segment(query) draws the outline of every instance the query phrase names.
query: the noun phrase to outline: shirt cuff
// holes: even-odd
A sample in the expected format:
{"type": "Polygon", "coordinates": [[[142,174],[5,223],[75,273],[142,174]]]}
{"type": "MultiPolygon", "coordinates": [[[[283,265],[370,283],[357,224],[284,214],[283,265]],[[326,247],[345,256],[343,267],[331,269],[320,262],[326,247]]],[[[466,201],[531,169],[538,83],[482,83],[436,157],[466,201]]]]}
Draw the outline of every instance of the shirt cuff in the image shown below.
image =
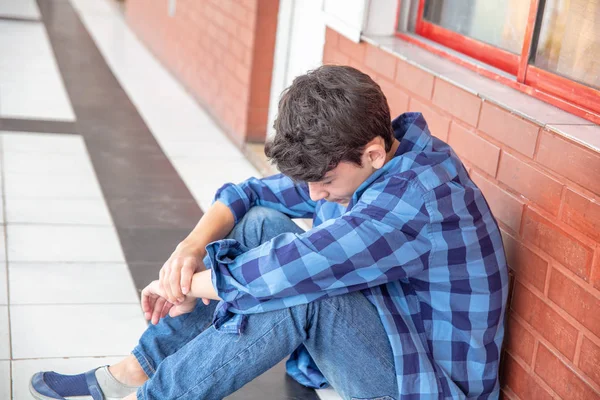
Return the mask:
{"type": "Polygon", "coordinates": [[[203,260],[207,269],[212,269],[211,279],[214,288],[220,298],[225,302],[235,306],[236,301],[241,294],[240,291],[244,286],[245,282],[239,282],[232,274],[228,266],[234,262],[236,257],[249,250],[235,239],[224,239],[210,243],[206,247],[206,255],[203,260]]]}

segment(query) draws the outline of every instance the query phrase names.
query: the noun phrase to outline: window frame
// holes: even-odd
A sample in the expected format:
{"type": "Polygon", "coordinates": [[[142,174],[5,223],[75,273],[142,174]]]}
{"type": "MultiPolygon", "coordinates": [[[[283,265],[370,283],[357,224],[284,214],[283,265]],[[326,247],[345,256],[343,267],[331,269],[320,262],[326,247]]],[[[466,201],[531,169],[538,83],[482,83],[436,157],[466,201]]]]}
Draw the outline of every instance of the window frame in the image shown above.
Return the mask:
{"type": "MultiPolygon", "coordinates": [[[[545,5],[545,0],[531,0],[522,49],[519,55],[469,37],[432,23],[423,19],[425,0],[418,0],[418,4],[414,35],[399,30],[396,22],[395,35],[403,40],[408,41],[475,71],[482,75],[500,82],[590,121],[600,124],[600,91],[573,80],[542,69],[530,63],[533,40],[540,30],[542,13],[537,10],[545,5]],[[505,75],[448,51],[419,39],[424,38],[503,71],[510,75],[505,75]]],[[[400,18],[402,0],[398,0],[397,23],[400,18]]]]}

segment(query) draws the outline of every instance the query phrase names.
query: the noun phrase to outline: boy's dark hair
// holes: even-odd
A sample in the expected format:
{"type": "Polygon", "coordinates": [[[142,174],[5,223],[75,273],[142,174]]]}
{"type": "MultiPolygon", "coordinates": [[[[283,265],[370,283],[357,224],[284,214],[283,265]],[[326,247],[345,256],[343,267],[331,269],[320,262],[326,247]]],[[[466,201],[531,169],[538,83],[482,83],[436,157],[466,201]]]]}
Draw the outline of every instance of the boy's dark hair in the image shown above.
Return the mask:
{"type": "Polygon", "coordinates": [[[325,65],[295,78],[291,86],[282,93],[274,126],[276,133],[273,139],[265,144],[265,154],[278,168],[281,172],[295,180],[309,182],[316,182],[322,180],[326,173],[343,161],[361,166],[361,156],[366,144],[378,136],[384,139],[386,152],[390,150],[393,142],[393,133],[387,100],[380,87],[367,75],[352,67],[325,65]]]}

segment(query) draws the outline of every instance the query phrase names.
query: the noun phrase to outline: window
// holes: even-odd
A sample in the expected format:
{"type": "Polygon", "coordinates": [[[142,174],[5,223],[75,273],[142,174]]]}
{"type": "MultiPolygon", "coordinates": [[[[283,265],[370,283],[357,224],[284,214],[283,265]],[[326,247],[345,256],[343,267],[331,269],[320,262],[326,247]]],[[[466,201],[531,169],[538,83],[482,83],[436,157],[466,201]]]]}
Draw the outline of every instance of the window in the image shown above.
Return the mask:
{"type": "MultiPolygon", "coordinates": [[[[399,30],[398,35],[405,39],[418,43],[438,53],[456,59],[454,53],[426,44],[428,39],[500,70],[495,72],[493,68],[483,74],[510,84],[514,87],[595,122],[600,123],[600,0],[399,0],[409,2],[413,19],[410,25],[414,34],[427,40],[421,40],[399,30]]],[[[461,60],[461,64],[470,66],[482,73],[480,67],[461,60]]]]}

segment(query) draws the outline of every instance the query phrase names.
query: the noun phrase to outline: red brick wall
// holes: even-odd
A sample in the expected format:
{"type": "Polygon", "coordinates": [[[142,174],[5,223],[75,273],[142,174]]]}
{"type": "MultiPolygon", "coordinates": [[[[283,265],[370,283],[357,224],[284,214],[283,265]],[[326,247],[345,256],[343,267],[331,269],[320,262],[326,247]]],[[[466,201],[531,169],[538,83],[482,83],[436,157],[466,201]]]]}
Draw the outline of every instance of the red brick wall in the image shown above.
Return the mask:
{"type": "Polygon", "coordinates": [[[278,9],[278,0],[177,0],[175,16],[169,17],[167,1],[127,0],[127,21],[138,36],[163,63],[209,111],[239,145],[246,140],[255,141],[265,139],[278,9]]]}
{"type": "Polygon", "coordinates": [[[323,62],[351,65],[367,73],[381,85],[388,99],[393,117],[405,111],[420,111],[425,115],[433,134],[448,142],[461,157],[474,180],[484,193],[502,229],[509,265],[514,276],[503,365],[502,384],[505,397],[524,400],[553,398],[578,399],[600,399],[600,201],[600,154],[518,117],[463,90],[366,43],[356,44],[328,29],[323,62]]]}

